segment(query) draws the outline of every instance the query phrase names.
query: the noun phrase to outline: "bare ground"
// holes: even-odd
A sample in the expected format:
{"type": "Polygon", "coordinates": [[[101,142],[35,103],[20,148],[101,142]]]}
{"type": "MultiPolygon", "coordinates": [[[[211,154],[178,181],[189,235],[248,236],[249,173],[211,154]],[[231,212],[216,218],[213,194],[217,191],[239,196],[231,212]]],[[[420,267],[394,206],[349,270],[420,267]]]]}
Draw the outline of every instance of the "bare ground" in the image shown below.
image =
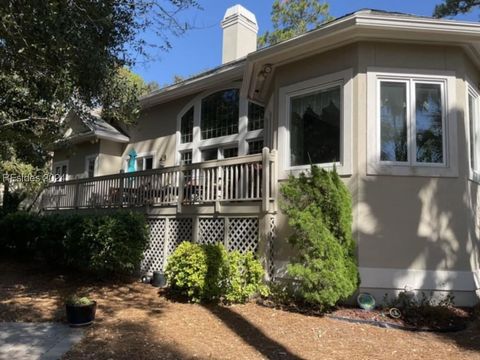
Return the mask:
{"type": "Polygon", "coordinates": [[[480,359],[480,324],[478,320],[470,325],[467,330],[456,333],[418,333],[353,324],[316,316],[310,316],[264,307],[253,303],[227,307],[181,303],[168,300],[156,288],[133,281],[125,283],[93,282],[67,275],[63,276],[36,266],[0,261],[0,321],[64,321],[63,298],[77,289],[98,301],[97,319],[94,325],[89,328],[83,341],[66,354],[65,359],[253,359],[470,359],[480,359]]]}

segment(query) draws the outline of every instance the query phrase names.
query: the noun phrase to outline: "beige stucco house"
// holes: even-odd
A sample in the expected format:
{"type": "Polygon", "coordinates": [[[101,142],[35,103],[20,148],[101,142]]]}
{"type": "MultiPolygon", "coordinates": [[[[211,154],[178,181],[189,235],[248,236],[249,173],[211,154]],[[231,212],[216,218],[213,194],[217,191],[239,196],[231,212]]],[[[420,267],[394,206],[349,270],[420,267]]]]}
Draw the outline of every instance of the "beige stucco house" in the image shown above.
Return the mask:
{"type": "Polygon", "coordinates": [[[142,265],[146,271],[161,268],[178,242],[185,240],[204,242],[224,241],[230,249],[257,250],[271,277],[282,277],[292,252],[286,241],[288,234],[287,221],[278,208],[278,188],[289,175],[306,171],[311,161],[323,167],[332,168],[334,164],[351,191],[354,205],[354,234],[357,244],[362,289],[375,294],[380,300],[384,293],[408,288],[429,293],[454,292],[457,304],[473,304],[480,294],[480,123],[480,24],[435,19],[367,10],[363,10],[332,21],[311,32],[271,47],[256,50],[257,24],[253,13],[238,5],[227,10],[223,22],[223,64],[218,68],[141,98],[143,110],[138,125],[120,131],[98,119],[94,125],[72,118],[68,134],[70,146],[55,152],[53,171],[68,176],[68,181],[52,184],[44,194],[44,210],[64,209],[106,211],[111,208],[125,207],[147,212],[151,229],[151,246],[142,265]]]}

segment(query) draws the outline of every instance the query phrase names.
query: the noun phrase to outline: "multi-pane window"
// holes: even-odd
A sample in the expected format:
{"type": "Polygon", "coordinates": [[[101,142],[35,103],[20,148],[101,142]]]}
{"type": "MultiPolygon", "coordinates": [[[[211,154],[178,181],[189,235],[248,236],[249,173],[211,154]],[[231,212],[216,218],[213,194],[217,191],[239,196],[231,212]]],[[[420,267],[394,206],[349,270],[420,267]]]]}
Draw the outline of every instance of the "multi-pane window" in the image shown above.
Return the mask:
{"type": "Polygon", "coordinates": [[[212,149],[208,149],[202,150],[202,161],[207,161],[214,160],[218,159],[218,148],[210,148],[212,149]]]}
{"type": "Polygon", "coordinates": [[[340,161],[341,111],[341,91],[340,86],[335,86],[330,88],[318,90],[305,94],[290,98],[290,166],[298,166],[312,164],[322,164],[340,161]]]}
{"type": "Polygon", "coordinates": [[[137,163],[136,165],[136,169],[137,171],[148,170],[153,169],[153,156],[143,156],[145,157],[140,157],[136,159],[137,163]]]}
{"type": "Polygon", "coordinates": [[[472,170],[474,174],[480,174],[480,97],[478,93],[470,87],[468,95],[468,112],[470,132],[470,165],[472,170]]]}
{"type": "Polygon", "coordinates": [[[180,133],[181,139],[181,143],[187,143],[192,142],[193,138],[193,134],[194,112],[194,107],[191,107],[181,118],[181,126],[180,124],[181,129],[180,133]]]}
{"type": "Polygon", "coordinates": [[[185,152],[181,152],[181,164],[183,165],[187,165],[192,163],[192,151],[183,151],[185,152]]]}
{"type": "Polygon", "coordinates": [[[223,158],[228,158],[237,157],[238,155],[238,147],[229,147],[231,148],[226,148],[222,149],[223,151],[223,158]]]}
{"type": "Polygon", "coordinates": [[[416,164],[444,164],[444,158],[444,84],[440,82],[423,81],[412,79],[400,80],[380,80],[380,161],[393,163],[416,164]]]}
{"type": "Polygon", "coordinates": [[[252,141],[248,141],[248,153],[249,155],[253,154],[257,154],[262,153],[263,145],[263,140],[250,140],[252,141]]]}
{"type": "Polygon", "coordinates": [[[56,164],[54,167],[54,181],[65,181],[67,180],[68,172],[68,165],[66,164],[56,164]]]}
{"type": "Polygon", "coordinates": [[[254,103],[250,102],[249,101],[248,108],[248,131],[258,130],[264,128],[264,107],[254,103]]]}
{"type": "Polygon", "coordinates": [[[239,115],[239,89],[229,89],[212,94],[203,99],[201,105],[201,133],[202,139],[208,139],[238,133],[239,115]]]}
{"type": "Polygon", "coordinates": [[[407,87],[405,83],[399,82],[381,82],[380,99],[381,99],[380,112],[380,118],[381,150],[380,157],[381,161],[385,161],[404,162],[408,161],[407,154],[408,153],[407,146],[407,87]]]}

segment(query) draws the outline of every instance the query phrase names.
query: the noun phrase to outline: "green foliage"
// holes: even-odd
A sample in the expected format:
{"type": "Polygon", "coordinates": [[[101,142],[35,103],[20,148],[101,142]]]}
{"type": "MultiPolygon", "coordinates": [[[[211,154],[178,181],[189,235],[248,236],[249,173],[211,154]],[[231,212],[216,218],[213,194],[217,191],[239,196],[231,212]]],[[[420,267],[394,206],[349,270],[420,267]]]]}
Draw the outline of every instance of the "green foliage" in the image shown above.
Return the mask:
{"type": "Polygon", "coordinates": [[[200,245],[188,242],[182,242],[168,260],[167,267],[165,273],[171,288],[180,295],[187,297],[194,302],[205,301],[212,301],[218,299],[222,291],[222,268],[223,258],[225,255],[219,246],[211,245],[200,245]]]}
{"type": "Polygon", "coordinates": [[[322,24],[333,19],[329,14],[329,6],[327,2],[323,2],[316,0],[275,0],[272,6],[271,17],[273,28],[272,32],[266,32],[258,38],[258,43],[260,47],[273,45],[305,33],[310,30],[317,28],[322,24]]]}
{"type": "Polygon", "coordinates": [[[352,215],[351,198],[348,190],[338,175],[335,170],[330,172],[313,165],[309,176],[303,173],[298,178],[291,176],[281,189],[284,200],[281,205],[282,209],[289,219],[289,224],[293,231],[288,241],[298,253],[288,266],[288,272],[296,282],[295,296],[307,303],[317,305],[323,310],[352,295],[358,286],[358,273],[355,256],[355,246],[352,235],[352,215]]]}
{"type": "Polygon", "coordinates": [[[76,295],[72,295],[68,297],[65,302],[68,305],[74,305],[72,306],[78,305],[76,306],[83,305],[89,305],[93,304],[93,299],[92,301],[89,297],[76,295]]]}
{"type": "Polygon", "coordinates": [[[252,253],[242,254],[237,251],[228,253],[222,244],[210,245],[205,245],[183,242],[170,257],[165,272],[170,286],[173,291],[195,302],[225,301],[234,303],[239,302],[244,302],[256,294],[266,295],[268,291],[263,282],[264,271],[261,265],[252,253]]]}
{"type": "Polygon", "coordinates": [[[7,215],[0,222],[0,247],[14,256],[31,259],[36,254],[49,264],[87,271],[99,274],[127,274],[132,273],[137,269],[148,243],[147,229],[144,217],[138,213],[120,211],[109,215],[49,215],[43,216],[30,213],[20,212],[7,215]]]}
{"type": "Polygon", "coordinates": [[[480,6],[480,0],[443,0],[443,3],[436,5],[433,15],[435,17],[440,18],[448,16],[455,16],[455,15],[467,13],[471,11],[475,8],[480,6]]]}
{"type": "Polygon", "coordinates": [[[234,251],[229,254],[228,261],[228,275],[227,288],[225,294],[225,301],[232,303],[242,303],[246,301],[256,294],[264,296],[268,296],[268,288],[263,283],[264,271],[262,266],[260,263],[251,252],[242,255],[239,251],[234,251]]]}
{"type": "Polygon", "coordinates": [[[108,112],[118,114],[118,121],[124,121],[126,113],[137,106],[133,104],[131,95],[136,90],[128,87],[129,83],[124,82],[121,87],[126,93],[119,91],[118,74],[124,66],[132,66],[139,57],[146,56],[149,46],[169,50],[172,46],[169,38],[181,35],[191,27],[180,20],[181,12],[189,7],[198,7],[196,0],[133,0],[71,1],[53,0],[40,2],[4,0],[0,2],[0,101],[0,161],[14,157],[36,166],[37,162],[45,163],[48,159],[49,145],[61,136],[60,121],[69,110],[74,109],[79,112],[88,109],[102,107],[108,112]],[[157,35],[153,44],[147,43],[140,35],[146,32],[157,35]],[[124,106],[118,105],[126,101],[124,106]]]}
{"type": "Polygon", "coordinates": [[[146,84],[142,78],[125,67],[120,67],[105,86],[100,97],[103,105],[101,115],[103,119],[109,122],[116,122],[126,124],[133,124],[137,120],[140,113],[140,107],[139,98],[158,88],[158,84],[154,82],[146,84]]]}
{"type": "Polygon", "coordinates": [[[37,196],[39,196],[47,181],[46,170],[44,167],[40,168],[28,163],[26,163],[15,158],[12,158],[11,160],[0,162],[0,184],[4,184],[4,198],[3,203],[4,211],[9,213],[17,211],[22,201],[28,198],[36,199],[37,196]]]}
{"type": "Polygon", "coordinates": [[[33,258],[39,247],[38,242],[41,224],[39,216],[31,213],[23,212],[9,213],[0,220],[0,246],[1,252],[4,252],[10,255],[14,255],[21,259],[33,258]]]}

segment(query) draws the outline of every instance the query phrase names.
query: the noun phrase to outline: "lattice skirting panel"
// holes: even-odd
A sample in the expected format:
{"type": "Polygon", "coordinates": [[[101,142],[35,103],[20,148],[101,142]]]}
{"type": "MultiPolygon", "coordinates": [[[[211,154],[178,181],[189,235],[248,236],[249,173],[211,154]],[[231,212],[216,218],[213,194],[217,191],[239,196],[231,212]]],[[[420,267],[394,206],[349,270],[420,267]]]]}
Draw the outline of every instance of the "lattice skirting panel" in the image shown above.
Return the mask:
{"type": "Polygon", "coordinates": [[[147,273],[164,269],[168,258],[174,251],[179,244],[184,241],[196,241],[203,244],[214,244],[219,242],[223,243],[229,251],[237,250],[243,253],[249,251],[257,252],[258,248],[259,232],[259,219],[255,217],[213,217],[183,218],[165,217],[163,218],[151,218],[148,220],[149,232],[149,247],[145,253],[145,257],[141,264],[141,271],[147,273]]]}
{"type": "Polygon", "coordinates": [[[166,225],[166,218],[152,218],[148,220],[149,234],[149,245],[148,249],[144,252],[144,259],[141,264],[141,270],[145,272],[151,272],[155,271],[162,270],[164,265],[166,225]]]}

